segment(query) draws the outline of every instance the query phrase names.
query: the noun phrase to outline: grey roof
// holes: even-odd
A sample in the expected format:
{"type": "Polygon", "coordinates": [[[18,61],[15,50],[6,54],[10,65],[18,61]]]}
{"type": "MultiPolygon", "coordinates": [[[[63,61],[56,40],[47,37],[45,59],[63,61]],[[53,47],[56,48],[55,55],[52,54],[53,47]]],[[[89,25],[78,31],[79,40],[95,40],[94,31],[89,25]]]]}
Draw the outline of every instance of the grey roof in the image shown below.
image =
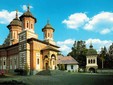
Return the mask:
{"type": "Polygon", "coordinates": [[[22,23],[18,18],[14,18],[7,27],[9,28],[11,26],[18,26],[22,27],[22,23]]]}
{"type": "Polygon", "coordinates": [[[46,29],[52,29],[54,31],[56,30],[48,23],[47,23],[42,30],[43,31],[46,29]]]}
{"type": "Polygon", "coordinates": [[[37,20],[36,19],[28,9],[27,12],[26,12],[18,18],[20,18],[21,21],[23,17],[30,17],[34,19],[35,19],[35,24],[37,20]]]}

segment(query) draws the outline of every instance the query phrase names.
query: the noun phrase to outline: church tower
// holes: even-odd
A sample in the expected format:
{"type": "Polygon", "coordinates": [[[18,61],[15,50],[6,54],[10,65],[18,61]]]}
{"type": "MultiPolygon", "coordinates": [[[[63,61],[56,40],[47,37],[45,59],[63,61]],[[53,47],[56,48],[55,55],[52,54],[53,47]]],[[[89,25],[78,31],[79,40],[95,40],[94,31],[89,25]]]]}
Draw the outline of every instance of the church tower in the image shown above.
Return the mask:
{"type": "Polygon", "coordinates": [[[44,33],[44,41],[55,45],[55,43],[53,39],[53,34],[55,30],[50,24],[48,19],[46,26],[45,24],[45,26],[42,30],[44,33]]]}
{"type": "Polygon", "coordinates": [[[30,6],[27,7],[27,12],[25,12],[21,17],[20,15],[20,19],[22,22],[22,26],[23,30],[29,30],[33,32],[34,32],[34,25],[36,22],[37,21],[35,17],[31,14],[30,10],[30,6]]]}
{"type": "Polygon", "coordinates": [[[18,43],[19,39],[18,35],[22,30],[22,24],[18,17],[18,12],[16,10],[16,17],[12,20],[8,26],[7,26],[10,31],[10,36],[9,34],[10,40],[10,45],[12,45],[18,43]]]}

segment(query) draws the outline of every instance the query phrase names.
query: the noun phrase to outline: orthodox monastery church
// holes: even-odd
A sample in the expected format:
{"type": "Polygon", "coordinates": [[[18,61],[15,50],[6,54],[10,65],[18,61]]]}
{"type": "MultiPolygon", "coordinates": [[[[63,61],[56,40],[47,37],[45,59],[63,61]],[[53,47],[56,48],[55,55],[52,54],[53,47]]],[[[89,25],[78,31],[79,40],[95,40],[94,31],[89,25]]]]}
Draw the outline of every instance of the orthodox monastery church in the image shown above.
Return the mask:
{"type": "Polygon", "coordinates": [[[7,27],[9,30],[9,34],[7,38],[4,42],[4,44],[0,46],[0,70],[3,70],[9,72],[13,72],[15,68],[16,70],[17,68],[21,69],[25,69],[27,67],[29,69],[30,73],[35,74],[39,71],[46,69],[49,69],[54,70],[57,66],[57,55],[59,51],[58,48],[60,47],[56,46],[56,45],[53,39],[53,34],[55,30],[50,24],[48,21],[47,23],[42,30],[42,31],[44,34],[44,39],[43,41],[38,39],[38,35],[36,33],[35,35],[34,28],[35,30],[34,26],[37,21],[37,20],[32,14],[30,11],[30,9],[28,5],[27,11],[21,15],[18,19],[18,14],[16,11],[16,15],[15,17],[10,23],[7,27]]]}

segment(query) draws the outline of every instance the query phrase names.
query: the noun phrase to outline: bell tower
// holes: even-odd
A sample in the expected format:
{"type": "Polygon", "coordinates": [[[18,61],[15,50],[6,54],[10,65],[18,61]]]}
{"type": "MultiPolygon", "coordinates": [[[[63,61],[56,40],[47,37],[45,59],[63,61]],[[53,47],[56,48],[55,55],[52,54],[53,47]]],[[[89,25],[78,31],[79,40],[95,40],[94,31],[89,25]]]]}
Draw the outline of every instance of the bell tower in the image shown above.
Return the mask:
{"type": "Polygon", "coordinates": [[[22,24],[18,17],[18,11],[16,11],[16,17],[12,20],[8,26],[7,26],[10,31],[10,36],[9,34],[10,40],[10,45],[12,45],[18,43],[19,39],[18,35],[22,30],[22,24]]]}
{"type": "Polygon", "coordinates": [[[28,30],[34,32],[34,24],[35,24],[37,20],[36,19],[32,14],[30,11],[30,6],[28,4],[27,10],[21,17],[20,15],[20,19],[22,22],[22,26],[23,30],[28,30]]]}
{"type": "Polygon", "coordinates": [[[53,34],[55,30],[50,24],[48,19],[47,23],[42,30],[43,33],[44,31],[44,41],[47,42],[48,42],[55,45],[55,43],[53,39],[53,34]]]}

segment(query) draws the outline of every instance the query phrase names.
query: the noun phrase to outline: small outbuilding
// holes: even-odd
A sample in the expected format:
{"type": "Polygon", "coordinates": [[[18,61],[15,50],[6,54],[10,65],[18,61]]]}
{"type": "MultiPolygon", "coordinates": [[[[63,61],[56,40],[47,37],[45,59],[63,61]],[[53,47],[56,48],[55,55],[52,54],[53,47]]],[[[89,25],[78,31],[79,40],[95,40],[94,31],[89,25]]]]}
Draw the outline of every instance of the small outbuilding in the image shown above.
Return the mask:
{"type": "Polygon", "coordinates": [[[57,65],[59,70],[64,70],[72,72],[78,72],[78,67],[79,69],[78,63],[73,57],[69,56],[64,56],[60,55],[59,57],[58,55],[57,65]]]}
{"type": "Polygon", "coordinates": [[[97,51],[94,49],[93,48],[92,44],[90,44],[87,54],[86,59],[86,71],[89,72],[96,72],[97,68],[98,68],[97,61],[97,51]]]}

